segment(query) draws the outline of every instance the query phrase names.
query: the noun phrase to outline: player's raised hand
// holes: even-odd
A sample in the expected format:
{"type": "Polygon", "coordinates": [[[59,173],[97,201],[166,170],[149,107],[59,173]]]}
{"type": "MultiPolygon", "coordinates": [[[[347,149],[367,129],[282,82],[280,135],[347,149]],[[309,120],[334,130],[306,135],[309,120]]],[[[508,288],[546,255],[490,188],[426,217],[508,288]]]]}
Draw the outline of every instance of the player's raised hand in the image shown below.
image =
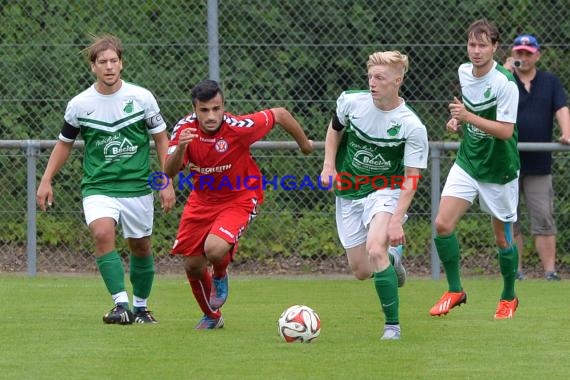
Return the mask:
{"type": "Polygon", "coordinates": [[[195,128],[185,128],[185,129],[181,131],[179,136],[178,143],[178,144],[184,148],[189,143],[195,138],[199,135],[196,133],[197,129],[195,128]]]}
{"type": "Polygon", "coordinates": [[[453,102],[449,104],[449,108],[450,112],[452,118],[456,119],[458,122],[465,121],[468,112],[465,107],[463,103],[456,97],[454,97],[453,102]]]}

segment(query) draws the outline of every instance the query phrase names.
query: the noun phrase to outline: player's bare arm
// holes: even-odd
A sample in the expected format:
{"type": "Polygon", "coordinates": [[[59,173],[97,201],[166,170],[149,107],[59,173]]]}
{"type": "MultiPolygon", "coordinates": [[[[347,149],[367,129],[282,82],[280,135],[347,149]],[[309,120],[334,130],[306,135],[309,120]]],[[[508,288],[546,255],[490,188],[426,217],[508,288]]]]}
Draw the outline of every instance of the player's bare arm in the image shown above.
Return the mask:
{"type": "MultiPolygon", "coordinates": [[[[455,119],[460,123],[462,122],[469,123],[492,136],[502,140],[507,140],[511,138],[514,131],[514,123],[505,122],[486,119],[472,113],[467,110],[462,102],[455,96],[453,102],[449,104],[449,108],[452,119],[451,120],[455,119]]],[[[449,121],[448,123],[448,129],[449,127],[449,121]]]]}
{"type": "Polygon", "coordinates": [[[184,157],[184,153],[188,144],[195,138],[198,136],[195,128],[186,128],[180,132],[178,140],[178,144],[172,153],[168,154],[165,161],[164,166],[164,173],[172,179],[182,168],[183,161],[184,157]]]}
{"type": "MultiPolygon", "coordinates": [[[[152,135],[155,145],[157,151],[157,155],[160,165],[163,171],[164,170],[168,146],[168,134],[164,131],[152,135]]],[[[174,207],[176,198],[173,186],[171,181],[169,181],[167,186],[163,189],[160,190],[159,195],[162,210],[167,213],[174,207]]]]}
{"type": "Polygon", "coordinates": [[[333,127],[333,120],[329,124],[325,140],[325,151],[324,156],[323,167],[320,178],[321,183],[324,187],[328,187],[331,183],[335,179],[337,175],[336,166],[336,156],[340,142],[342,138],[343,130],[335,130],[333,127]]]}
{"type": "Polygon", "coordinates": [[[73,147],[73,142],[66,142],[59,140],[56,144],[50,156],[47,166],[43,175],[37,191],[36,199],[39,206],[42,211],[46,211],[47,207],[51,207],[54,201],[53,191],[51,183],[54,176],[66,162],[70,154],[73,147]]]}
{"type": "Polygon", "coordinates": [[[391,245],[396,246],[400,244],[406,244],[406,240],[402,224],[408,209],[411,204],[417,190],[420,177],[420,168],[406,167],[405,170],[405,179],[402,185],[399,200],[388,227],[388,237],[391,245]]]}
{"type": "Polygon", "coordinates": [[[291,113],[284,108],[280,107],[281,108],[272,108],[271,110],[273,113],[275,118],[275,122],[280,125],[294,138],[303,154],[308,154],[312,153],[314,149],[314,145],[313,141],[308,139],[299,123],[297,121],[291,114],[291,113]]]}

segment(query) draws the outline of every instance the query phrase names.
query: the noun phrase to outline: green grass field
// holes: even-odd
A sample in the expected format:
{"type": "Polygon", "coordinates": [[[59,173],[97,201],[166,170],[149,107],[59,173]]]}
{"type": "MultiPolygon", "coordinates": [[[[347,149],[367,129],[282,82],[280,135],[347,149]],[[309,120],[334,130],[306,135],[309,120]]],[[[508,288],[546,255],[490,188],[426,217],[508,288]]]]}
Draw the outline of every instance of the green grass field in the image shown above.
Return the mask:
{"type": "Polygon", "coordinates": [[[567,379],[570,368],[570,335],[568,331],[570,319],[570,281],[551,283],[541,280],[528,280],[517,283],[521,303],[515,319],[508,321],[493,321],[493,315],[502,283],[498,278],[466,278],[464,282],[469,302],[442,318],[429,317],[428,310],[445,289],[445,282],[428,279],[410,279],[400,293],[402,341],[379,341],[383,320],[371,280],[362,282],[348,278],[270,278],[233,276],[230,281],[230,297],[224,309],[225,329],[209,331],[194,331],[193,327],[201,315],[183,276],[160,276],[156,278],[151,307],[160,323],[154,326],[142,325],[123,326],[103,325],[101,317],[112,305],[99,277],[40,276],[35,278],[2,274],[0,278],[0,299],[2,303],[0,378],[13,379],[227,379],[466,379],[567,379]],[[282,311],[293,303],[307,304],[318,312],[322,321],[322,335],[311,344],[283,343],[277,335],[276,321],[282,311]]]}

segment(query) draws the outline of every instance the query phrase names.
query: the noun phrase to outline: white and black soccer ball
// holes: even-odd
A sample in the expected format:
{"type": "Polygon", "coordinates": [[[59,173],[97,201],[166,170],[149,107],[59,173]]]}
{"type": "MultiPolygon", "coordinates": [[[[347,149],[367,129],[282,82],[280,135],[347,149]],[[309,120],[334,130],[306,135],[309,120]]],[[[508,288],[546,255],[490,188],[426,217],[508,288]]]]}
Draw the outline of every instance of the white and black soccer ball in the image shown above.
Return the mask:
{"type": "Polygon", "coordinates": [[[286,309],[281,315],[278,320],[278,331],[281,338],[287,343],[296,342],[307,343],[312,341],[320,335],[321,327],[321,322],[317,313],[310,307],[303,305],[293,305],[286,309]]]}

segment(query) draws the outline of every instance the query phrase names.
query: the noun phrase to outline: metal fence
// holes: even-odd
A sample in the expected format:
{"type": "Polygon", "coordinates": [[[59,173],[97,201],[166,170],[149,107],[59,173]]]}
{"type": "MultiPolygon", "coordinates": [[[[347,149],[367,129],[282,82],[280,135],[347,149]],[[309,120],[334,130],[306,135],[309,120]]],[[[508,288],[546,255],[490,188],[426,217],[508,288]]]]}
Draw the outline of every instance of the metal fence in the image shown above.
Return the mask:
{"type": "MultiPolygon", "coordinates": [[[[27,173],[17,178],[7,176],[3,182],[3,192],[15,193],[17,202],[0,204],[0,224],[3,238],[0,244],[0,271],[25,271],[33,277],[38,272],[76,272],[95,271],[90,234],[84,225],[79,192],[81,173],[79,166],[83,144],[78,142],[69,163],[54,180],[56,207],[45,213],[36,210],[35,198],[36,184],[54,141],[0,141],[0,171],[4,173],[27,173]]],[[[333,195],[314,186],[303,190],[290,182],[285,186],[269,186],[266,204],[246,235],[240,242],[241,249],[233,266],[250,273],[347,273],[348,269],[343,251],[337,239],[334,222],[333,195]]],[[[441,269],[432,240],[434,233],[432,226],[437,212],[441,188],[458,146],[456,142],[431,142],[430,147],[430,166],[422,174],[422,183],[409,213],[411,217],[406,226],[408,238],[406,261],[408,267],[413,274],[439,278],[441,269]]],[[[253,153],[265,176],[282,178],[288,175],[297,179],[307,176],[316,183],[322,161],[323,142],[317,144],[319,151],[312,156],[302,156],[290,151],[296,149],[295,143],[277,142],[263,142],[254,144],[253,153]],[[287,168],[285,173],[276,171],[287,168]]],[[[492,273],[499,270],[494,261],[494,243],[488,215],[482,213],[475,203],[458,227],[466,269],[474,273],[492,273]]],[[[154,248],[159,271],[168,272],[179,267],[178,259],[168,256],[188,189],[180,188],[177,206],[171,214],[155,213],[155,228],[163,232],[154,235],[154,248]]],[[[557,209],[556,218],[559,225],[567,225],[570,215],[565,204],[570,194],[565,178],[568,157],[563,152],[570,148],[554,143],[520,143],[519,150],[547,150],[556,152],[555,185],[557,209]]],[[[528,243],[524,261],[527,273],[540,273],[539,263],[532,253],[532,244],[528,243]]],[[[559,257],[559,267],[565,272],[570,258],[563,252],[559,257]]],[[[570,240],[561,237],[559,251],[568,252],[570,240]]],[[[524,232],[529,231],[525,209],[520,215],[524,232]]],[[[123,257],[129,257],[123,244],[123,257]]]]}
{"type": "MultiPolygon", "coordinates": [[[[567,0],[536,2],[526,0],[434,1],[308,0],[186,0],[101,0],[97,1],[23,0],[0,2],[0,139],[43,141],[57,138],[67,101],[94,81],[91,71],[79,52],[89,44],[88,33],[109,32],[120,36],[125,46],[123,78],[152,89],[170,126],[190,110],[189,89],[199,80],[209,77],[220,80],[225,92],[227,110],[240,114],[267,107],[284,106],[293,112],[314,140],[322,141],[338,95],[347,88],[366,88],[366,59],[372,51],[398,49],[410,56],[410,69],[403,87],[403,96],[412,104],[428,128],[430,141],[444,141],[456,138],[445,133],[446,106],[455,93],[456,67],[466,59],[465,30],[472,21],[486,16],[499,26],[504,43],[496,54],[499,61],[506,59],[512,37],[523,31],[537,34],[542,44],[541,67],[558,74],[566,88],[570,88],[570,30],[567,0]]],[[[310,191],[284,192],[270,190],[263,211],[241,243],[240,256],[234,265],[263,273],[348,271],[336,237],[331,193],[310,191]]],[[[58,207],[37,217],[37,271],[74,271],[95,270],[91,254],[91,240],[81,217],[79,186],[81,152],[77,149],[55,182],[58,207]]],[[[22,240],[35,227],[27,224],[36,206],[26,202],[26,192],[34,180],[28,175],[37,167],[36,181],[46,165],[49,149],[6,145],[0,151],[0,172],[2,176],[0,206],[0,271],[25,270],[27,249],[33,242],[22,240]]],[[[412,238],[407,256],[416,273],[433,274],[431,258],[432,169],[426,171],[406,229],[412,238]]],[[[477,271],[496,270],[491,253],[492,239],[485,218],[475,207],[460,226],[466,257],[477,271]]],[[[319,175],[323,152],[305,158],[287,150],[255,149],[254,153],[265,174],[306,173],[319,175]]],[[[178,208],[170,215],[156,214],[155,252],[162,254],[169,250],[186,193],[180,191],[178,208]]],[[[565,153],[555,153],[556,218],[562,232],[566,222],[569,195],[565,184],[567,161],[565,153]]],[[[559,265],[567,264],[570,244],[561,233],[559,237],[559,265]]],[[[439,160],[442,173],[446,173],[454,154],[446,150],[439,160]]],[[[525,262],[536,267],[538,261],[529,241],[525,262]]],[[[274,141],[286,139],[284,134],[274,131],[267,138],[274,141]]],[[[164,269],[171,261],[165,258],[164,269]]]]}

